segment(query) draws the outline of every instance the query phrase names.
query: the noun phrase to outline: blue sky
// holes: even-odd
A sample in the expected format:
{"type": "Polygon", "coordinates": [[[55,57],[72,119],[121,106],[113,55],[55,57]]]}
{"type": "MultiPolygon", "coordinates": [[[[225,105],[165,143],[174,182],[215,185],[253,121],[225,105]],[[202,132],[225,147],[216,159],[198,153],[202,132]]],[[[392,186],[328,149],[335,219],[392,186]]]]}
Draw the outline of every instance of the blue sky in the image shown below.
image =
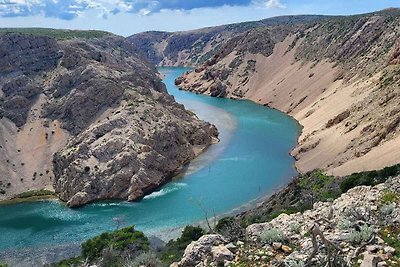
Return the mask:
{"type": "Polygon", "coordinates": [[[159,30],[170,31],[185,30],[223,24],[261,19],[274,16],[290,14],[317,14],[340,15],[364,13],[391,7],[400,7],[400,0],[96,0],[0,0],[0,26],[5,27],[45,27],[79,29],[96,29],[109,31],[126,36],[138,32],[150,30],[159,30]]]}

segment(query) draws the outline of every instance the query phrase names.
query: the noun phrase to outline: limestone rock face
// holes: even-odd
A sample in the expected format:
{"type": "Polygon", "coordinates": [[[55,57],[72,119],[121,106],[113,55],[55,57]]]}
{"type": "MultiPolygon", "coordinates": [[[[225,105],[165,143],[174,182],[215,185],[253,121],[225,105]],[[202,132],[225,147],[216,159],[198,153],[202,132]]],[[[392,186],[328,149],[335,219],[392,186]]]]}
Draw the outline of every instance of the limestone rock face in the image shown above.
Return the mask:
{"type": "Polygon", "coordinates": [[[213,255],[215,259],[224,261],[223,260],[227,258],[233,259],[233,255],[228,249],[223,246],[226,242],[226,241],[221,235],[212,234],[208,235],[203,235],[200,239],[189,244],[185,250],[184,255],[180,262],[176,265],[180,267],[191,266],[206,266],[203,261],[206,261],[208,256],[213,255]]]}
{"type": "Polygon", "coordinates": [[[58,41],[48,37],[18,34],[7,34],[0,37],[0,48],[1,62],[0,66],[1,88],[0,117],[15,128],[15,134],[27,127],[39,120],[46,133],[41,142],[49,143],[53,136],[57,135],[57,131],[46,131],[57,124],[70,137],[45,157],[49,167],[48,171],[40,170],[41,178],[43,173],[49,174],[53,181],[53,185],[61,200],[67,201],[69,206],[76,207],[99,199],[119,199],[136,200],[165,183],[189,161],[214,141],[219,133],[214,126],[202,121],[175,101],[167,92],[165,86],[157,76],[154,67],[143,61],[137,56],[135,47],[120,37],[110,35],[101,38],[58,41]]]}

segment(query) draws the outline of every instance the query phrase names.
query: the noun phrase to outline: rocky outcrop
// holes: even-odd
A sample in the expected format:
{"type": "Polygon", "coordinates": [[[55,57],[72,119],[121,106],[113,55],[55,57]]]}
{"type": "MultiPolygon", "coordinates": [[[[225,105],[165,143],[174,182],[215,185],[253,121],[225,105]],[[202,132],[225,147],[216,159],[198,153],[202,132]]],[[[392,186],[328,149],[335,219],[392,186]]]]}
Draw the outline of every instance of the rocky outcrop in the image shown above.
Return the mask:
{"type": "Polygon", "coordinates": [[[271,221],[249,225],[246,229],[246,235],[231,243],[228,239],[217,235],[207,235],[192,243],[186,248],[183,260],[172,266],[326,266],[329,262],[334,266],[397,266],[400,262],[398,255],[398,240],[400,217],[400,208],[399,204],[400,196],[400,177],[389,178],[386,182],[373,187],[367,186],[355,187],[331,202],[321,202],[315,203],[312,209],[304,212],[289,215],[282,214],[271,221]]]}
{"type": "Polygon", "coordinates": [[[211,234],[202,236],[198,241],[194,241],[187,246],[185,250],[184,255],[180,262],[171,265],[177,267],[194,266],[199,267],[206,266],[210,266],[206,263],[211,261],[224,264],[224,261],[231,261],[233,258],[233,254],[226,246],[222,245],[228,242],[220,235],[211,234]]]}
{"type": "Polygon", "coordinates": [[[109,35],[99,38],[86,39],[56,40],[49,37],[19,34],[6,34],[0,37],[0,52],[3,61],[0,68],[1,82],[0,108],[1,126],[8,132],[1,137],[2,161],[2,177],[6,177],[6,171],[11,174],[10,187],[2,197],[10,197],[27,183],[30,189],[52,188],[51,181],[60,198],[73,207],[101,199],[121,199],[136,200],[168,181],[182,166],[215,141],[218,133],[215,127],[202,121],[175,101],[167,92],[153,67],[140,59],[136,53],[137,49],[121,37],[109,35]],[[32,150],[22,145],[28,142],[39,144],[32,150]],[[43,157],[35,158],[35,153],[41,152],[43,157]],[[17,171],[16,164],[21,166],[22,171],[17,171]]]}
{"type": "MultiPolygon", "coordinates": [[[[323,169],[334,175],[345,175],[361,171],[377,169],[396,164],[400,155],[400,143],[398,109],[397,104],[400,100],[398,92],[398,38],[396,33],[400,31],[398,25],[400,14],[399,9],[390,9],[363,15],[343,17],[331,17],[313,20],[300,20],[296,23],[286,23],[282,21],[267,25],[254,22],[242,27],[235,25],[225,28],[209,28],[207,32],[218,31],[222,39],[209,43],[205,46],[208,50],[206,58],[203,49],[195,50],[196,45],[177,50],[190,57],[180,62],[171,60],[166,53],[164,59],[178,64],[189,62],[197,68],[183,76],[176,81],[182,89],[218,97],[249,99],[257,103],[286,112],[300,122],[304,126],[297,148],[291,153],[297,160],[296,167],[302,174],[318,168],[323,169]],[[235,35],[229,35],[234,28],[235,35]]],[[[190,32],[171,34],[184,38],[190,32]]],[[[207,34],[203,33],[197,40],[201,40],[207,34]]],[[[166,41],[170,46],[174,43],[166,41]]]]}

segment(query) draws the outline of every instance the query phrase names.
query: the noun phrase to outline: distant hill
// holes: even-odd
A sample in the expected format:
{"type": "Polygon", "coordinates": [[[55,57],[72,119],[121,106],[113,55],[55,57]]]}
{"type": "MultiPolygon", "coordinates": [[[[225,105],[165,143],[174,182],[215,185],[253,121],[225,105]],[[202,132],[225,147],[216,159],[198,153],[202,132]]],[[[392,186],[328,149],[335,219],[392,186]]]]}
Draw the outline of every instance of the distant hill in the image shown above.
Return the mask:
{"type": "Polygon", "coordinates": [[[312,15],[301,15],[297,16],[284,16],[265,19],[261,21],[237,23],[214,27],[210,27],[201,29],[175,33],[152,31],[136,34],[126,38],[135,45],[149,61],[157,65],[194,65],[203,63],[212,56],[217,49],[226,41],[237,35],[258,27],[267,27],[287,25],[288,26],[302,24],[315,23],[332,17],[327,16],[312,15]]]}
{"type": "Polygon", "coordinates": [[[0,28],[0,36],[9,33],[20,33],[34,35],[51,37],[59,40],[63,40],[79,38],[89,39],[94,38],[98,38],[106,36],[110,36],[114,34],[107,32],[103,31],[91,30],[68,30],[62,29],[40,28],[0,28]]]}

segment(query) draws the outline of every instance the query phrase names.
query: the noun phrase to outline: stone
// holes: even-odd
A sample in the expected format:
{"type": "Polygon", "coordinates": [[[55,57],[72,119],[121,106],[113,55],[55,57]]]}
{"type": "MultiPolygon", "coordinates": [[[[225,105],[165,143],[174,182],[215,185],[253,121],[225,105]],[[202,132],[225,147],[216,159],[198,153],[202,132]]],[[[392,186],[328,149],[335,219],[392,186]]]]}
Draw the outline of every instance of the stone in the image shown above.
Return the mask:
{"type": "Polygon", "coordinates": [[[388,253],[393,255],[396,251],[396,249],[390,246],[385,246],[384,248],[384,252],[387,253],[388,253]]]}
{"type": "Polygon", "coordinates": [[[373,254],[365,253],[364,256],[363,261],[361,263],[360,267],[376,267],[378,263],[379,261],[380,263],[381,259],[379,256],[373,254]]]}
{"type": "Polygon", "coordinates": [[[214,261],[218,263],[223,263],[226,261],[232,261],[234,258],[234,254],[228,249],[223,245],[218,245],[220,246],[213,247],[211,250],[212,256],[214,261]]]}
{"type": "Polygon", "coordinates": [[[377,266],[378,267],[388,267],[389,265],[385,262],[387,261],[382,261],[378,263],[377,266]]]}
{"type": "Polygon", "coordinates": [[[369,252],[375,252],[379,250],[379,247],[376,245],[368,245],[367,247],[366,245],[366,250],[369,252]]]}
{"type": "Polygon", "coordinates": [[[225,246],[225,247],[233,253],[236,253],[238,248],[232,243],[230,243],[225,246]]]}
{"type": "Polygon", "coordinates": [[[384,241],[384,240],[378,236],[376,236],[376,239],[375,237],[377,244],[381,245],[386,243],[384,241]]]}
{"type": "Polygon", "coordinates": [[[282,243],[278,242],[273,242],[272,245],[275,250],[277,250],[281,249],[282,245],[282,243]]]}
{"type": "Polygon", "coordinates": [[[212,253],[212,249],[228,242],[220,235],[212,234],[208,235],[201,236],[199,240],[191,242],[186,248],[183,256],[181,260],[178,264],[179,267],[195,266],[206,259],[211,254],[215,253],[215,257],[219,257],[223,258],[225,254],[230,258],[233,259],[234,255],[227,249],[223,246],[218,250],[214,249],[214,253],[212,253]]]}
{"type": "Polygon", "coordinates": [[[282,244],[281,249],[282,251],[286,253],[291,253],[292,251],[292,250],[289,246],[283,245],[282,244]]]}
{"type": "Polygon", "coordinates": [[[239,240],[239,241],[236,242],[236,245],[240,247],[244,245],[244,242],[243,242],[239,240]]]}

